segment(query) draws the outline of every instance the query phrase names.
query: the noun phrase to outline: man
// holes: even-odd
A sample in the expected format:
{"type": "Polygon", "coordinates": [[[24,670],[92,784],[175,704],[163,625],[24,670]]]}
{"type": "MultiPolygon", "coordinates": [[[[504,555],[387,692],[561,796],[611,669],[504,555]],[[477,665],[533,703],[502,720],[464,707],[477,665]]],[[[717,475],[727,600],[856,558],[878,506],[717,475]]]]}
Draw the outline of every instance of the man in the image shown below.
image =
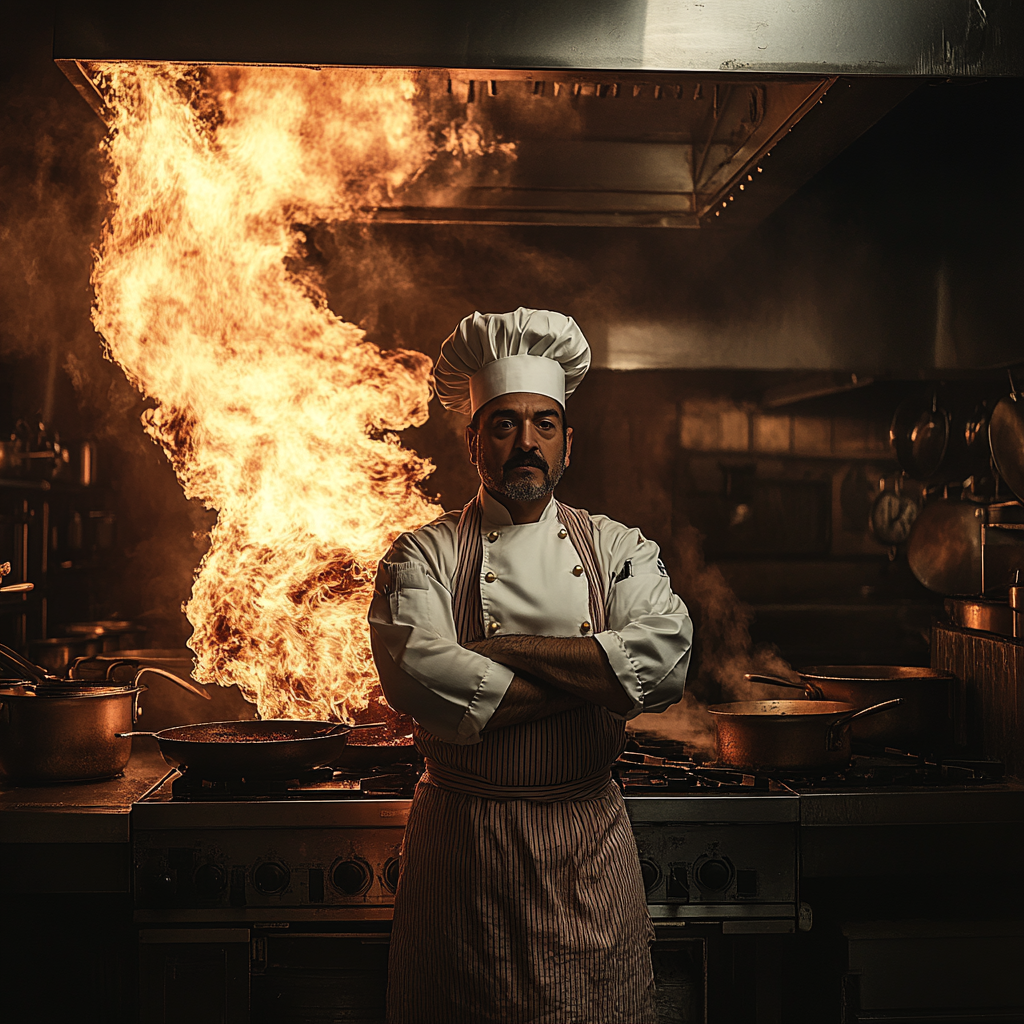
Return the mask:
{"type": "Polygon", "coordinates": [[[427,764],[410,811],[395,909],[389,972],[388,1019],[395,1024],[526,1024],[652,1024],[656,1020],[649,944],[653,936],[631,829],[610,768],[624,746],[624,721],[641,712],[662,711],[682,697],[692,632],[685,606],[672,591],[655,544],[614,521],[561,505],[552,494],[571,457],[572,438],[564,403],[590,367],[589,345],[573,320],[557,313],[523,309],[508,313],[467,316],[443,346],[435,371],[438,396],[446,407],[473,416],[465,435],[482,487],[466,508],[399,537],[381,564],[369,618],[375,658],[388,702],[415,719],[416,744],[427,764]]]}

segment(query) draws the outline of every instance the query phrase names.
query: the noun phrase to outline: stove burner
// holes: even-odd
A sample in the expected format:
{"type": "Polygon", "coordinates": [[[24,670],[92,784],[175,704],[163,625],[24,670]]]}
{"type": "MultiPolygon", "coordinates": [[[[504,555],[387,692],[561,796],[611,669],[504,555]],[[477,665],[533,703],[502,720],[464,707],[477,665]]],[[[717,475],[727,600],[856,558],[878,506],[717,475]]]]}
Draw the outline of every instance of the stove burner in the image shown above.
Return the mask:
{"type": "Polygon", "coordinates": [[[288,780],[246,779],[208,780],[186,768],[171,783],[171,801],[249,801],[293,799],[356,799],[381,795],[410,797],[421,772],[416,766],[411,765],[393,765],[383,769],[358,772],[321,768],[302,773],[298,778],[288,780]]]}
{"type": "Polygon", "coordinates": [[[616,763],[616,775],[624,792],[644,793],[713,792],[717,794],[734,793],[795,792],[820,789],[874,789],[892,787],[924,788],[965,785],[979,785],[1002,781],[1005,766],[998,762],[930,758],[890,748],[872,755],[856,754],[848,767],[834,772],[746,771],[700,763],[682,753],[677,760],[666,757],[664,745],[642,746],[634,741],[616,763]]]}

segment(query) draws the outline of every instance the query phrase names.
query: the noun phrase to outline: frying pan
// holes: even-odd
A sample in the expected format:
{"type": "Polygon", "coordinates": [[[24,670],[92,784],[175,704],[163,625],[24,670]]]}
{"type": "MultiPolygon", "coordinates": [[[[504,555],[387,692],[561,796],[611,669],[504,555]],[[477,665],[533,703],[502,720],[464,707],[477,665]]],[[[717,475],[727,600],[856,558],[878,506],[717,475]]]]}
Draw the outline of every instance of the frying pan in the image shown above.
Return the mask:
{"type": "Polygon", "coordinates": [[[907,562],[915,577],[928,589],[947,595],[973,596],[981,593],[982,577],[982,559],[981,530],[983,510],[967,502],[940,500],[925,506],[914,522],[907,542],[907,562]]]}
{"type": "Polygon", "coordinates": [[[150,736],[156,739],[162,756],[169,764],[188,768],[210,781],[239,778],[291,779],[306,771],[329,764],[340,756],[346,745],[349,732],[354,728],[376,727],[381,723],[354,726],[329,722],[283,719],[271,720],[206,723],[174,727],[157,732],[122,733],[117,736],[150,736]],[[288,734],[287,739],[262,739],[270,734],[288,734]]]}
{"type": "Polygon", "coordinates": [[[365,734],[359,737],[359,742],[348,743],[332,765],[339,768],[358,769],[384,766],[408,761],[416,756],[416,752],[411,735],[400,738],[408,741],[394,744],[372,742],[379,737],[365,734]]]}
{"type": "Polygon", "coordinates": [[[1000,476],[1018,499],[1024,501],[1024,399],[1013,389],[1010,396],[1002,398],[993,411],[989,424],[989,438],[993,461],[1000,476]]]}
{"type": "Polygon", "coordinates": [[[927,400],[915,395],[906,399],[896,408],[890,429],[890,442],[905,473],[913,480],[927,481],[937,474],[945,458],[950,439],[951,427],[949,412],[939,403],[937,393],[933,392],[927,400]]]}

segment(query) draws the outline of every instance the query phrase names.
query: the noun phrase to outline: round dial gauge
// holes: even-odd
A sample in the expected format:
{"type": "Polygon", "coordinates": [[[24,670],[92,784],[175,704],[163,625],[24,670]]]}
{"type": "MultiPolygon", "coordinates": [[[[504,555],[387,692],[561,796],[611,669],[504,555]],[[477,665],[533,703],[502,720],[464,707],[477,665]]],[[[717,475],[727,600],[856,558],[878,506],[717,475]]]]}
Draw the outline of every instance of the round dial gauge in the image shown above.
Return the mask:
{"type": "Polygon", "coordinates": [[[870,526],[873,534],[881,543],[890,546],[902,543],[906,541],[919,510],[917,503],[911,498],[905,495],[899,495],[891,491],[883,491],[876,498],[872,506],[870,516],[870,526]]]}

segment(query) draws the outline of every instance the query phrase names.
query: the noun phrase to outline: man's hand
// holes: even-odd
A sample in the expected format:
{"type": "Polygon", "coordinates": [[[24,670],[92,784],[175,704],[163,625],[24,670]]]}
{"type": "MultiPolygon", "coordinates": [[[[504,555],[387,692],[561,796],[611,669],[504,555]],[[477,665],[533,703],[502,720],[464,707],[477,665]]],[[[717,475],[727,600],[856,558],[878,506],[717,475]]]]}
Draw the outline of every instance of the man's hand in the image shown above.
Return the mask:
{"type": "Polygon", "coordinates": [[[611,668],[602,648],[595,639],[582,637],[543,637],[523,635],[513,635],[490,638],[466,644],[468,648],[562,692],[604,707],[622,715],[633,709],[633,703],[611,668]]]}
{"type": "Polygon", "coordinates": [[[516,674],[497,708],[482,731],[488,733],[498,729],[533,721],[561,713],[581,705],[584,701],[561,690],[525,678],[516,674]]]}

